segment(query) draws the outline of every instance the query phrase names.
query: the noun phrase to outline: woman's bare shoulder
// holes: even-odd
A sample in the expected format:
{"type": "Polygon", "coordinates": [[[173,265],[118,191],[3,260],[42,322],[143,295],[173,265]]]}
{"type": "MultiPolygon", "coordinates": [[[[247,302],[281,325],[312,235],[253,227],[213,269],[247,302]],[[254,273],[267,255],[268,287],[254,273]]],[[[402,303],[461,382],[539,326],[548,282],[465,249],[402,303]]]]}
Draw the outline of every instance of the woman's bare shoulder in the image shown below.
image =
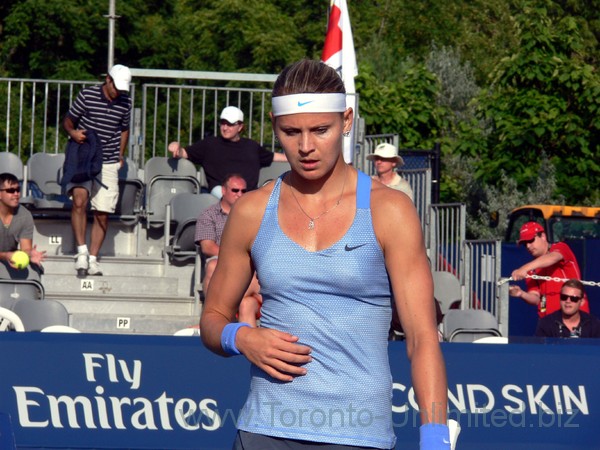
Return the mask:
{"type": "Polygon", "coordinates": [[[256,220],[260,221],[263,215],[270,196],[274,187],[274,183],[269,183],[260,188],[246,193],[238,199],[232,208],[231,216],[239,217],[243,220],[248,221],[252,221],[256,220]]]}

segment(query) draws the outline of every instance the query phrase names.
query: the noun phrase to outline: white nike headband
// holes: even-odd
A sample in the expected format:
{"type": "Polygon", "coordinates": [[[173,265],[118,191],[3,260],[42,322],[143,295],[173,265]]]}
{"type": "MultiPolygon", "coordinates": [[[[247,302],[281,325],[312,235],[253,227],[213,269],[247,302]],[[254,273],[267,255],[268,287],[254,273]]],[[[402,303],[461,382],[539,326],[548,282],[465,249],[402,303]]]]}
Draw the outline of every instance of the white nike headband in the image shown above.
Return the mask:
{"type": "Polygon", "coordinates": [[[342,93],[304,93],[302,94],[296,94],[274,97],[272,99],[272,114],[276,117],[284,115],[304,113],[319,113],[342,112],[346,112],[346,94],[342,93]]]}

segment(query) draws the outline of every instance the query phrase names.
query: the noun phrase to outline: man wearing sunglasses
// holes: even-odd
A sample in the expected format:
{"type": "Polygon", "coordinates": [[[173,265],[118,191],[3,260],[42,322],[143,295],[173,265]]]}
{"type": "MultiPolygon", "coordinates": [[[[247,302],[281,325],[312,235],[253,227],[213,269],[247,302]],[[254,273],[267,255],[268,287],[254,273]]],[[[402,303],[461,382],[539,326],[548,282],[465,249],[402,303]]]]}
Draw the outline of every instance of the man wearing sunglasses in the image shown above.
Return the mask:
{"type": "MultiPolygon", "coordinates": [[[[527,222],[520,229],[519,245],[525,245],[528,252],[532,255],[534,259],[512,272],[511,277],[516,281],[525,279],[527,291],[523,291],[518,285],[510,285],[509,294],[537,307],[539,317],[543,317],[560,309],[560,292],[562,285],[562,281],[547,280],[527,278],[527,275],[547,276],[552,278],[567,279],[581,279],[581,272],[575,256],[569,246],[564,241],[549,245],[544,228],[536,222],[527,222]]],[[[582,310],[589,313],[589,306],[587,301],[581,306],[582,310]]]]}
{"type": "Polygon", "coordinates": [[[284,162],[288,160],[283,153],[275,153],[265,149],[255,141],[241,136],[244,126],[244,113],[238,108],[231,105],[222,110],[220,117],[220,136],[210,136],[187,147],[182,147],[179,142],[171,142],[168,147],[174,158],[185,158],[203,167],[207,179],[209,192],[220,198],[221,194],[221,187],[227,174],[232,173],[240,173],[246,181],[248,188],[252,190],[257,188],[260,168],[270,166],[273,161],[284,162]]]}
{"type": "Polygon", "coordinates": [[[542,337],[585,338],[600,338],[600,320],[594,316],[580,310],[586,302],[583,284],[579,280],[573,279],[569,279],[563,285],[560,292],[560,310],[541,318],[538,323],[535,335],[542,337]]]}
{"type": "MultiPolygon", "coordinates": [[[[229,214],[234,204],[247,190],[247,184],[240,173],[227,174],[222,187],[222,197],[220,201],[202,211],[196,221],[195,241],[206,258],[205,275],[203,282],[203,292],[206,293],[213,273],[216,267],[222,233],[229,214]]],[[[262,298],[259,293],[260,288],[255,275],[239,308],[240,320],[244,319],[247,323],[256,324],[256,319],[262,303],[262,298]]]]}
{"type": "Polygon", "coordinates": [[[76,247],[75,266],[78,278],[90,275],[101,276],[102,272],[98,263],[97,258],[107,232],[109,214],[115,212],[119,194],[118,179],[118,170],[122,166],[129,137],[130,114],[132,101],[128,94],[131,80],[131,73],[128,67],[118,64],[110,69],[103,84],[82,89],[64,119],[63,126],[72,141],[83,145],[88,130],[93,130],[101,140],[103,156],[102,171],[97,180],[92,180],[81,183],[69,183],[65,188],[71,196],[73,201],[71,220],[76,247]],[[86,246],[87,205],[90,198],[93,215],[90,248],[86,246]]]}
{"type": "Polygon", "coordinates": [[[31,213],[25,208],[19,205],[20,195],[20,187],[17,177],[10,173],[0,173],[0,217],[2,224],[0,231],[0,278],[17,279],[24,279],[31,278],[39,280],[39,275],[41,271],[41,264],[45,257],[45,252],[39,252],[33,244],[34,223],[31,213]],[[17,269],[12,262],[13,253],[18,250],[22,250],[29,255],[31,269],[17,269]]]}

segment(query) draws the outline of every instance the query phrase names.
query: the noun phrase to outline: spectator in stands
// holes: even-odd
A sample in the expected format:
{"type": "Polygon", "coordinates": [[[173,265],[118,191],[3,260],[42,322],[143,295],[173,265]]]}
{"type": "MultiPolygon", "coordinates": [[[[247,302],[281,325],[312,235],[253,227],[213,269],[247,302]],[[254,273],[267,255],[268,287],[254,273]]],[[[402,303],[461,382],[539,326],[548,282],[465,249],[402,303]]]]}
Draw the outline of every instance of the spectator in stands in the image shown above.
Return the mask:
{"type": "Polygon", "coordinates": [[[2,227],[0,231],[0,272],[0,278],[21,279],[35,279],[39,280],[39,276],[42,271],[41,264],[45,257],[46,252],[39,252],[33,243],[34,223],[31,213],[24,207],[19,205],[20,195],[20,186],[17,178],[12,173],[0,173],[0,218],[2,222],[2,227]],[[21,250],[28,254],[30,262],[30,268],[18,270],[12,262],[13,255],[16,250],[21,250]]]}
{"type": "Polygon", "coordinates": [[[368,155],[366,159],[373,161],[377,174],[371,177],[388,186],[405,193],[414,202],[414,197],[412,189],[409,183],[398,174],[397,169],[404,165],[404,161],[400,155],[399,157],[397,147],[388,143],[382,143],[377,145],[373,153],[368,155]]]}
{"type": "Polygon", "coordinates": [[[94,130],[100,138],[103,150],[103,166],[99,179],[82,183],[69,183],[66,188],[73,200],[71,220],[77,251],[75,258],[75,268],[79,277],[84,277],[88,275],[101,276],[102,272],[98,262],[98,254],[105,238],[108,226],[108,215],[115,212],[119,194],[118,181],[118,170],[122,166],[129,137],[130,114],[132,102],[128,94],[130,88],[131,74],[130,69],[122,65],[115,65],[110,70],[103,84],[85,88],[80,91],[63,122],[63,126],[71,139],[80,144],[85,142],[87,130],[94,130]],[[89,251],[86,244],[87,206],[90,196],[93,221],[89,251]]]}
{"type": "Polygon", "coordinates": [[[580,280],[573,279],[569,279],[562,286],[560,293],[560,310],[539,319],[535,335],[542,337],[585,338],[600,338],[600,320],[594,316],[580,310],[582,306],[586,303],[584,287],[580,280]]]}
{"type": "MultiPolygon", "coordinates": [[[[537,306],[539,318],[560,310],[560,289],[565,279],[581,279],[580,269],[573,253],[567,244],[563,242],[549,244],[544,228],[536,222],[527,222],[520,229],[519,245],[525,245],[528,252],[535,258],[511,273],[513,280],[517,281],[525,279],[527,291],[523,291],[518,285],[510,285],[509,294],[514,297],[520,298],[532,305],[537,306]],[[531,275],[562,279],[561,281],[538,279],[531,278],[531,275]]],[[[589,313],[589,306],[587,300],[582,307],[582,310],[589,313]]]]}
{"type": "MultiPolygon", "coordinates": [[[[232,206],[247,190],[247,184],[243,177],[238,173],[227,175],[222,186],[223,195],[220,201],[201,212],[196,223],[195,240],[206,259],[205,274],[203,282],[203,293],[207,292],[212,275],[216,267],[222,233],[232,206]]],[[[255,326],[262,302],[262,298],[259,292],[260,288],[255,275],[240,304],[239,311],[239,320],[255,326]]]]}
{"type": "Polygon", "coordinates": [[[217,265],[201,316],[201,337],[208,348],[221,355],[243,354],[252,364],[250,393],[238,421],[239,431],[233,448],[312,448],[318,443],[327,443],[323,448],[342,446],[393,448],[396,441],[392,424],[392,385],[387,351],[393,294],[401,321],[412,366],[412,380],[421,416],[421,448],[451,449],[446,423],[447,389],[445,370],[436,327],[432,279],[416,210],[407,196],[372,181],[370,177],[346,164],[343,157],[343,135],[351,131],[354,110],[347,108],[344,84],[334,69],[317,61],[303,60],[283,69],[273,88],[272,125],[291,165],[291,172],[240,198],[231,212],[223,234],[217,265]],[[235,313],[256,268],[263,297],[260,328],[235,321],[235,313]],[[374,420],[364,427],[357,425],[353,407],[364,408],[374,420]],[[302,420],[287,421],[289,411],[299,413],[302,420]],[[327,420],[309,420],[324,415],[327,420]]]}
{"type": "Polygon", "coordinates": [[[221,189],[226,174],[233,173],[241,173],[246,181],[249,189],[252,190],[257,188],[260,168],[268,166],[274,161],[287,161],[284,153],[276,153],[267,150],[251,139],[240,137],[244,127],[244,114],[239,108],[232,106],[225,107],[220,116],[220,136],[211,136],[186,147],[182,147],[179,142],[171,142],[168,147],[174,158],[186,158],[194,163],[202,166],[207,179],[209,191],[218,198],[222,196],[221,189]]]}

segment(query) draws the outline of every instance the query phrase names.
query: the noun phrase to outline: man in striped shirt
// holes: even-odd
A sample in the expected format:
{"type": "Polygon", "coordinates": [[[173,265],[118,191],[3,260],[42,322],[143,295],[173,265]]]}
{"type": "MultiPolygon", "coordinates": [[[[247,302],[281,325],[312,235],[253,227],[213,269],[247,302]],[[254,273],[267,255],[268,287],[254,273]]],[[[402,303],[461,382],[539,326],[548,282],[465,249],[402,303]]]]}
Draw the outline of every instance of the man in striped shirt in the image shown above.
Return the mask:
{"type": "Polygon", "coordinates": [[[80,144],[85,142],[87,130],[94,130],[101,140],[103,151],[103,167],[99,179],[82,183],[69,183],[66,187],[73,200],[71,220],[77,251],[75,258],[75,268],[79,277],[90,275],[103,275],[97,260],[99,251],[106,235],[109,214],[115,212],[118,198],[118,171],[122,164],[129,137],[129,129],[131,105],[131,99],[128,94],[131,80],[130,69],[122,65],[115,65],[110,70],[103,84],[82,89],[64,119],[63,126],[70,138],[80,144]],[[89,251],[85,239],[87,223],[86,207],[90,196],[94,220],[92,225],[90,246],[89,251]]]}

